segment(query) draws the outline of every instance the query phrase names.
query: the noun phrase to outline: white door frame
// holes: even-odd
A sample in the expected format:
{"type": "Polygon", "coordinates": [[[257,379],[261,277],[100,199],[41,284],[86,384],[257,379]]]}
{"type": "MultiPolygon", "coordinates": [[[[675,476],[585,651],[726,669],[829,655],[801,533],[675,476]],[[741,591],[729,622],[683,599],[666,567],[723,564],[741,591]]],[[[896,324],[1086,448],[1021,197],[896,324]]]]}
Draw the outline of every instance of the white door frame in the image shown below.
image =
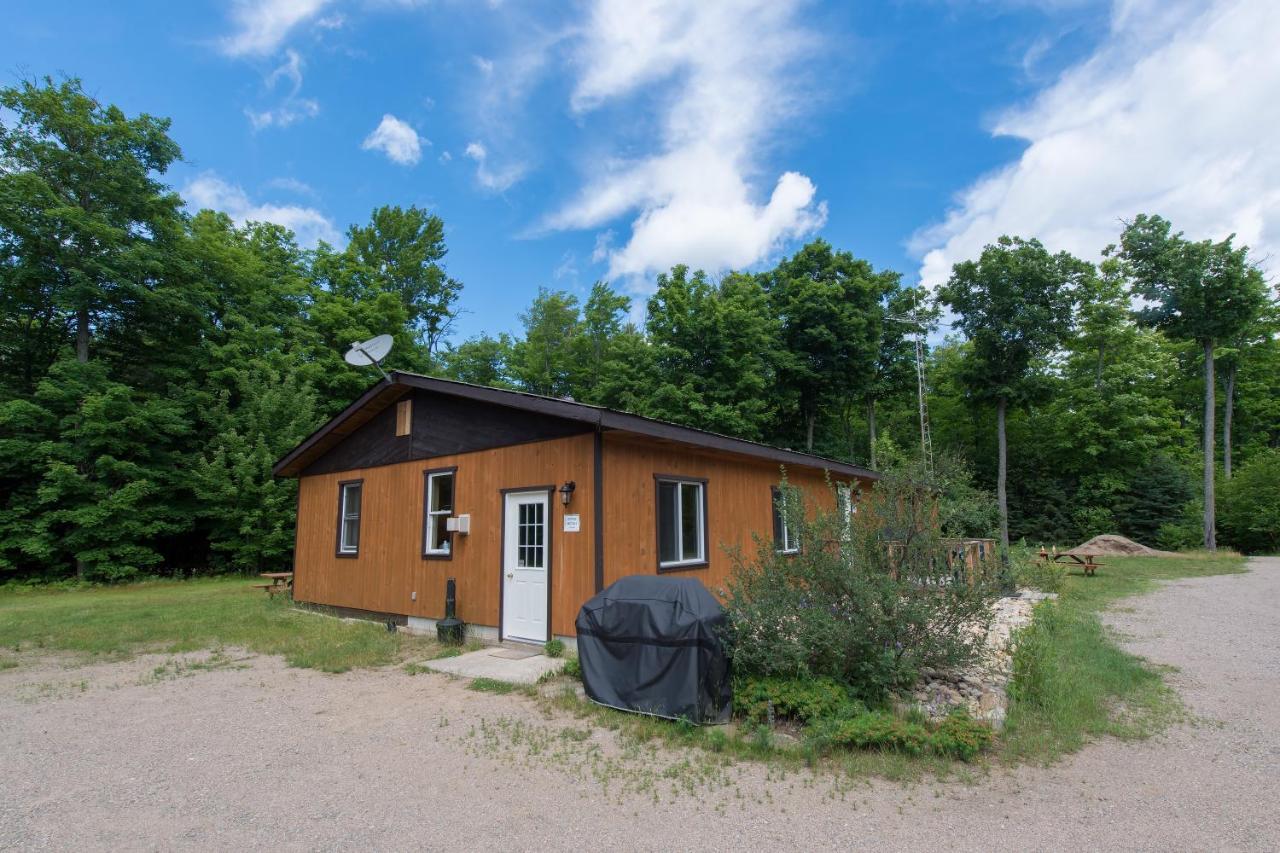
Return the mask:
{"type": "Polygon", "coordinates": [[[552,546],[552,496],[555,486],[538,486],[503,490],[502,545],[500,584],[500,638],[504,640],[544,643],[551,638],[550,621],[552,546]],[[517,507],[523,505],[542,505],[542,542],[534,545],[537,558],[541,559],[542,567],[519,566],[519,517],[517,507]],[[542,596],[531,595],[530,583],[537,585],[539,567],[541,571],[542,596]],[[541,632],[535,626],[540,620],[542,624],[541,632]]]}

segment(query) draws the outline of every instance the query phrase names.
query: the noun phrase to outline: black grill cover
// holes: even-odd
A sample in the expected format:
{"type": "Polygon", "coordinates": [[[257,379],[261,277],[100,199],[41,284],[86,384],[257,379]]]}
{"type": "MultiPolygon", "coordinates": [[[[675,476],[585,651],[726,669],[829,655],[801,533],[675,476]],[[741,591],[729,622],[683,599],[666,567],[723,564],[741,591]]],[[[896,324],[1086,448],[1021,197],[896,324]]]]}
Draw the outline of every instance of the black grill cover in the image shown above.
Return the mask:
{"type": "Polygon", "coordinates": [[[730,719],[732,694],[728,659],[719,634],[726,617],[716,598],[697,579],[634,575],[619,580],[583,604],[576,621],[577,645],[585,691],[593,701],[610,707],[699,723],[724,723],[730,719]]]}

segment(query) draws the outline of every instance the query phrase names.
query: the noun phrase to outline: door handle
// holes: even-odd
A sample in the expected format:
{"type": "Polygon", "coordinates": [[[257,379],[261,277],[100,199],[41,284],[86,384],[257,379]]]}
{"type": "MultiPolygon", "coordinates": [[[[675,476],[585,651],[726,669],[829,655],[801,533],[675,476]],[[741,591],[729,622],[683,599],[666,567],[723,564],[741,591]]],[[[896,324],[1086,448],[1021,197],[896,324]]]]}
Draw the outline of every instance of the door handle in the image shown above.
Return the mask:
{"type": "Polygon", "coordinates": [[[515,577],[513,572],[507,572],[506,577],[510,579],[515,577]]]}

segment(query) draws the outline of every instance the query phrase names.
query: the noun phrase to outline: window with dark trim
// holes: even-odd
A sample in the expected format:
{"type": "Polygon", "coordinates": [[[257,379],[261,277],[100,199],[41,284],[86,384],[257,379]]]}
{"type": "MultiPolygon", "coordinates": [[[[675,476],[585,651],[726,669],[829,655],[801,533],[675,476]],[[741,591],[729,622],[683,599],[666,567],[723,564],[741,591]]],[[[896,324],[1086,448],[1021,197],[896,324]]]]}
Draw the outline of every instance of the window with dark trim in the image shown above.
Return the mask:
{"type": "Polygon", "coordinates": [[[774,546],[777,553],[790,554],[798,553],[800,549],[798,531],[793,531],[789,522],[789,514],[787,504],[787,491],[776,487],[771,487],[771,494],[774,546]]]}
{"type": "Polygon", "coordinates": [[[424,474],[424,526],[423,553],[424,557],[443,559],[451,559],[453,535],[447,528],[447,521],[454,514],[455,498],[456,468],[427,470],[424,474]]]}
{"type": "Polygon", "coordinates": [[[337,551],[340,556],[353,556],[358,554],[359,546],[362,499],[362,481],[348,481],[339,484],[339,523],[337,551]]]}
{"type": "Polygon", "coordinates": [[[706,480],[663,477],[656,477],[658,565],[659,570],[671,570],[698,566],[707,564],[706,480]]]}

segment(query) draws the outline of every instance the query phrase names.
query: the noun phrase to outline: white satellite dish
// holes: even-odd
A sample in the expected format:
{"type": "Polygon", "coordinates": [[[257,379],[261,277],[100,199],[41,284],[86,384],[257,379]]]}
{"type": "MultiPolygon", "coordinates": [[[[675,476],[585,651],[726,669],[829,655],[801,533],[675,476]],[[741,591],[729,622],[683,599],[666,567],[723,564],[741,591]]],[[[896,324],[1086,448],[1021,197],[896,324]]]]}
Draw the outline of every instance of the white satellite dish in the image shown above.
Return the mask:
{"type": "Polygon", "coordinates": [[[380,363],[389,353],[393,344],[393,337],[388,334],[382,334],[363,342],[353,343],[344,356],[346,362],[354,366],[375,366],[384,378],[388,378],[386,373],[382,370],[380,363]]]}

